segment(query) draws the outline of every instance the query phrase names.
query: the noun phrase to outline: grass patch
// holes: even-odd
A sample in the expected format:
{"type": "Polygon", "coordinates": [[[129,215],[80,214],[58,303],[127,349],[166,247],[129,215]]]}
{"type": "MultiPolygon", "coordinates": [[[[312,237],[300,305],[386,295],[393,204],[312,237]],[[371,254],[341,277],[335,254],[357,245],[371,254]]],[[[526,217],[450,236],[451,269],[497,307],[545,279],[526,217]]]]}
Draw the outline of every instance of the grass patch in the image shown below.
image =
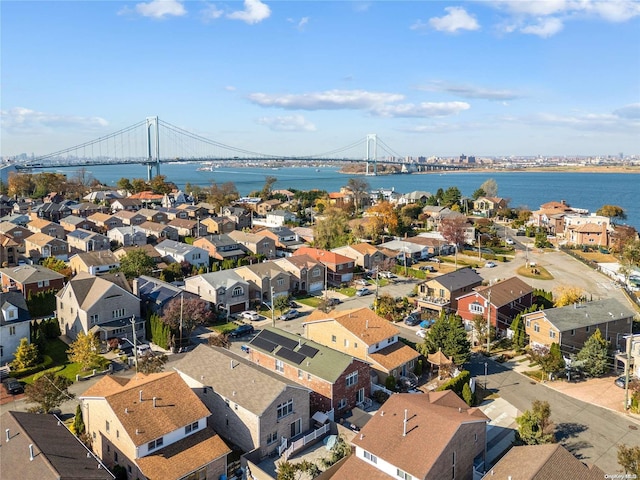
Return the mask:
{"type": "Polygon", "coordinates": [[[524,265],[517,269],[517,274],[528,278],[543,280],[551,280],[555,278],[550,274],[545,268],[538,265],[535,267],[530,267],[528,268],[524,265]],[[537,274],[534,272],[538,272],[537,274]]]}
{"type": "Polygon", "coordinates": [[[340,288],[333,290],[339,293],[343,294],[350,297],[354,296],[356,292],[356,288],[352,287],[347,287],[343,288],[340,288]]]}
{"type": "Polygon", "coordinates": [[[543,381],[543,372],[540,370],[534,370],[532,371],[527,371],[523,372],[526,376],[530,378],[539,382],[543,381]]]}
{"type": "Polygon", "coordinates": [[[323,299],[323,297],[317,296],[313,296],[311,297],[302,298],[298,298],[297,297],[296,302],[313,308],[317,308],[320,303],[323,299]]]}
{"type": "Polygon", "coordinates": [[[226,334],[236,329],[239,326],[234,322],[228,322],[226,323],[220,324],[209,327],[210,328],[208,329],[221,334],[226,334]]]}

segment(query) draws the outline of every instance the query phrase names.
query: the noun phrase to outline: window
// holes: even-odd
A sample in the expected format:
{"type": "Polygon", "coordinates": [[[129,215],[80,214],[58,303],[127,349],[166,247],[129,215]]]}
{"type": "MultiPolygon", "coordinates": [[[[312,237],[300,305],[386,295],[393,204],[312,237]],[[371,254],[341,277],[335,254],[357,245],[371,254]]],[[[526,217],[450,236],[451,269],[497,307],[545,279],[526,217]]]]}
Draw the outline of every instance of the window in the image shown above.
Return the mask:
{"type": "Polygon", "coordinates": [[[284,364],[282,360],[276,359],[275,362],[275,370],[281,373],[284,373],[284,364]]]}
{"type": "Polygon", "coordinates": [[[119,309],[117,309],[112,311],[112,318],[120,318],[125,316],[125,309],[123,308],[119,309]]]}
{"type": "Polygon", "coordinates": [[[334,343],[338,342],[337,341],[336,335],[332,335],[331,337],[331,341],[334,343]]]}
{"type": "Polygon", "coordinates": [[[303,378],[303,371],[300,369],[298,369],[298,378],[301,379],[303,378]]]}
{"type": "Polygon", "coordinates": [[[284,280],[283,278],[279,278],[277,281],[277,285],[280,286],[284,285],[284,280]]]}
{"type": "Polygon", "coordinates": [[[271,444],[276,442],[278,438],[278,433],[276,432],[272,432],[274,433],[270,433],[267,437],[267,444],[271,444]]]}
{"type": "Polygon", "coordinates": [[[469,307],[469,310],[471,313],[480,314],[484,313],[484,307],[478,303],[474,302],[475,303],[471,303],[469,307]]]}
{"type": "Polygon", "coordinates": [[[556,332],[552,330],[550,330],[549,333],[550,338],[555,339],[556,337],[556,332]]]}
{"type": "Polygon", "coordinates": [[[588,333],[590,330],[590,326],[586,326],[585,331],[588,333]]]}
{"type": "Polygon", "coordinates": [[[199,429],[199,423],[197,422],[192,423],[192,424],[185,426],[185,434],[188,434],[199,429]]]}
{"type": "Polygon", "coordinates": [[[575,329],[572,329],[570,333],[573,337],[575,334],[575,329]]]}
{"type": "Polygon", "coordinates": [[[364,453],[364,458],[372,463],[377,464],[377,457],[374,455],[366,451],[364,453]]]}
{"type": "Polygon", "coordinates": [[[527,319],[526,322],[526,327],[530,327],[530,319],[527,319]]]}
{"type": "Polygon", "coordinates": [[[357,371],[351,373],[347,375],[346,380],[346,386],[349,387],[357,384],[358,380],[358,373],[357,371]]]}
{"type": "Polygon", "coordinates": [[[114,461],[117,462],[118,462],[118,452],[116,451],[114,451],[114,461]]]}
{"type": "Polygon", "coordinates": [[[157,439],[148,443],[148,449],[149,451],[154,450],[161,447],[163,444],[163,437],[161,437],[157,439]]]}
{"type": "Polygon", "coordinates": [[[540,332],[540,329],[539,324],[535,323],[537,324],[534,324],[534,332],[540,332]]]}
{"type": "Polygon", "coordinates": [[[356,404],[362,403],[364,401],[365,395],[365,391],[364,387],[358,390],[356,394],[356,404]]]}
{"type": "Polygon", "coordinates": [[[405,472],[400,469],[397,469],[397,473],[396,474],[398,478],[405,480],[412,480],[413,478],[411,475],[405,472]]]}
{"type": "Polygon", "coordinates": [[[16,333],[16,327],[14,326],[10,326],[9,329],[9,335],[15,335],[16,333]]]}
{"type": "Polygon", "coordinates": [[[293,413],[293,399],[290,399],[290,400],[277,406],[277,418],[280,419],[284,417],[293,413]]]}
{"type": "Polygon", "coordinates": [[[98,323],[99,315],[97,314],[95,314],[90,316],[90,324],[93,325],[97,324],[98,323]]]}
{"type": "Polygon", "coordinates": [[[232,294],[233,297],[242,296],[243,294],[243,288],[239,286],[233,289],[232,294]]]}
{"type": "Polygon", "coordinates": [[[106,421],[105,424],[105,429],[107,433],[110,431],[110,425],[109,421],[106,421]]]}
{"type": "Polygon", "coordinates": [[[312,271],[312,277],[317,277],[321,275],[321,272],[319,268],[314,268],[312,271]]]}
{"type": "Polygon", "coordinates": [[[116,438],[119,438],[119,430],[116,430],[116,438]]]}
{"type": "Polygon", "coordinates": [[[344,347],[349,347],[349,341],[348,339],[344,339],[344,347]]]}
{"type": "Polygon", "coordinates": [[[290,424],[290,435],[292,438],[298,435],[300,435],[301,431],[301,419],[296,420],[290,424]]]}
{"type": "Polygon", "coordinates": [[[347,402],[346,398],[341,398],[338,405],[338,409],[342,409],[346,408],[347,404],[347,402]]]}

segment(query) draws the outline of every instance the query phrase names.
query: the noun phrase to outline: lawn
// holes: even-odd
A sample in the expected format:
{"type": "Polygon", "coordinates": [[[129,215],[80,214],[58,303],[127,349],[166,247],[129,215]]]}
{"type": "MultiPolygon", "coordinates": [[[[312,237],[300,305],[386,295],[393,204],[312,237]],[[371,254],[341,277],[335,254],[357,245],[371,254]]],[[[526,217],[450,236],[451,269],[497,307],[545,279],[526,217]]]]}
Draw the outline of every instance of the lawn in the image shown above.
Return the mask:
{"type": "Polygon", "coordinates": [[[221,334],[226,334],[236,329],[238,326],[236,323],[232,322],[228,322],[226,323],[218,324],[208,327],[210,331],[211,330],[221,334]]]}
{"type": "Polygon", "coordinates": [[[554,278],[545,268],[538,265],[534,267],[526,267],[526,264],[517,269],[517,274],[524,277],[542,280],[551,280],[554,278]]]}
{"type": "MultiPolygon", "coordinates": [[[[75,382],[76,380],[76,375],[82,372],[80,364],[69,362],[67,356],[66,352],[69,347],[66,343],[59,339],[47,340],[44,355],[50,356],[53,361],[50,368],[45,371],[53,371],[58,375],[63,376],[75,382]]],[[[30,385],[44,372],[39,372],[37,373],[20,379],[20,381],[30,385]]]]}

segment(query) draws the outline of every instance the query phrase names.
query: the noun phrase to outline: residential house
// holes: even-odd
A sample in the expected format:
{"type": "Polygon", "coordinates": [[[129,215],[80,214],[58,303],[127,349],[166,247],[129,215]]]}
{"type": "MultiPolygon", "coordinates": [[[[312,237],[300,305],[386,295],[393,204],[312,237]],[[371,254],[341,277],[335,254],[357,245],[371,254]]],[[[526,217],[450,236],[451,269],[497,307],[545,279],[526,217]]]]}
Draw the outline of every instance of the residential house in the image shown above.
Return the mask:
{"type": "Polygon", "coordinates": [[[18,260],[18,256],[20,249],[20,244],[10,237],[6,235],[0,233],[0,265],[5,266],[12,266],[17,264],[18,260]]]}
{"type": "Polygon", "coordinates": [[[92,331],[102,342],[113,337],[125,337],[133,342],[133,326],[131,320],[135,318],[135,333],[137,338],[145,339],[145,321],[140,316],[140,299],[120,285],[102,277],[80,272],[67,283],[56,295],[57,316],[62,334],[74,341],[80,332],[87,334],[92,331]]]}
{"type": "Polygon", "coordinates": [[[458,270],[431,278],[419,284],[418,291],[418,296],[415,301],[416,306],[431,317],[437,317],[442,310],[446,313],[455,313],[458,309],[457,298],[470,292],[475,288],[482,285],[483,278],[472,268],[463,268],[458,270]]]}
{"type": "Polygon", "coordinates": [[[138,198],[133,197],[135,196],[129,196],[131,197],[115,199],[110,202],[111,211],[115,213],[116,211],[120,210],[135,211],[140,210],[143,206],[143,202],[138,198]]]}
{"type": "Polygon", "coordinates": [[[27,307],[26,300],[20,292],[0,292],[0,308],[1,312],[0,323],[0,365],[5,365],[15,359],[15,353],[23,337],[30,343],[30,328],[31,318],[27,307]]]}
{"type": "Polygon", "coordinates": [[[136,213],[145,217],[146,221],[158,223],[168,223],[168,218],[165,212],[158,211],[157,209],[147,208],[143,208],[136,212],[136,213]]]}
{"type": "Polygon", "coordinates": [[[149,206],[159,205],[162,204],[165,195],[153,193],[152,191],[143,191],[130,195],[127,200],[134,200],[140,203],[141,207],[135,209],[138,210],[144,208],[149,208],[149,206]]]}
{"type": "Polygon", "coordinates": [[[413,261],[417,261],[428,258],[430,254],[428,246],[417,243],[399,239],[395,239],[387,242],[381,243],[379,246],[380,249],[387,249],[396,252],[395,258],[398,263],[404,263],[407,258],[407,264],[410,265],[413,261]]]}
{"type": "Polygon", "coordinates": [[[294,255],[307,255],[324,265],[327,270],[327,284],[335,286],[350,282],[353,278],[354,264],[354,260],[346,256],[334,252],[310,247],[301,247],[296,251],[294,255]]]}
{"type": "Polygon", "coordinates": [[[291,274],[273,261],[261,262],[236,268],[234,271],[248,283],[250,300],[259,305],[263,302],[267,302],[271,303],[273,299],[282,296],[287,297],[291,292],[291,274]]]}
{"type": "Polygon", "coordinates": [[[39,205],[37,209],[37,213],[39,217],[53,222],[59,222],[60,219],[72,213],[71,212],[70,201],[48,202],[45,197],[45,203],[39,205]]]}
{"type": "Polygon", "coordinates": [[[350,258],[353,259],[355,265],[360,267],[365,270],[373,270],[382,265],[387,259],[383,253],[376,247],[368,243],[364,242],[361,243],[349,245],[333,249],[332,251],[350,258]]]}
{"type": "Polygon", "coordinates": [[[507,207],[508,203],[507,199],[496,197],[492,197],[482,196],[473,201],[473,205],[474,213],[489,218],[496,216],[496,215],[499,210],[507,207]]]}
{"type": "Polygon", "coordinates": [[[267,213],[272,211],[282,204],[282,201],[279,199],[272,199],[264,201],[259,203],[255,206],[255,210],[257,214],[264,217],[267,213]]]}
{"type": "Polygon", "coordinates": [[[59,221],[60,224],[66,232],[70,232],[74,231],[78,229],[88,230],[93,231],[96,227],[95,223],[88,219],[87,218],[75,215],[68,215],[59,221]]]}
{"type": "Polygon", "coordinates": [[[216,479],[225,477],[227,473],[227,455],[232,451],[207,423],[211,414],[205,405],[176,372],[164,372],[147,375],[140,374],[130,379],[106,376],[84,392],[79,398],[86,429],[92,439],[92,449],[108,467],[119,465],[125,468],[127,478],[157,480],[216,479]]]}
{"type": "Polygon", "coordinates": [[[591,215],[566,215],[564,218],[564,232],[563,237],[569,245],[579,246],[582,245],[593,247],[607,247],[609,243],[610,218],[593,214],[591,215]]]}
{"type": "MultiPolygon", "coordinates": [[[[26,228],[27,223],[28,223],[33,219],[27,214],[20,214],[12,213],[7,215],[6,215],[0,219],[0,221],[12,223],[12,224],[21,226],[26,228]]],[[[17,204],[14,204],[14,208],[17,204]]]]}
{"type": "Polygon", "coordinates": [[[149,314],[156,314],[162,316],[164,309],[168,303],[175,299],[182,301],[196,298],[200,298],[196,294],[187,292],[182,288],[167,282],[148,276],[139,276],[133,280],[133,293],[141,299],[141,313],[146,319],[149,314]]]}
{"type": "Polygon", "coordinates": [[[425,204],[426,202],[432,195],[430,192],[424,191],[413,191],[408,193],[401,196],[398,202],[398,205],[419,204],[425,204]]]}
{"type": "Polygon", "coordinates": [[[122,220],[110,214],[98,212],[86,217],[90,220],[96,225],[96,228],[105,233],[110,229],[123,226],[122,220]]]}
{"type": "MultiPolygon", "coordinates": [[[[559,202],[555,201],[545,203],[541,205],[539,210],[533,211],[529,223],[534,226],[548,228],[552,222],[550,218],[559,216],[562,217],[569,214],[578,213],[564,200],[559,202]]],[[[562,231],[554,228],[557,234],[562,231]]]]}
{"type": "Polygon", "coordinates": [[[81,217],[86,218],[96,213],[104,213],[108,211],[108,208],[101,205],[97,205],[93,203],[84,203],[75,204],[71,206],[71,214],[77,216],[81,217]]]}
{"type": "Polygon", "coordinates": [[[253,225],[263,225],[272,228],[276,228],[281,227],[287,224],[292,223],[298,222],[298,219],[294,213],[288,210],[279,209],[267,212],[264,220],[258,221],[255,217],[253,220],[253,225]]]}
{"type": "Polygon", "coordinates": [[[329,313],[318,310],[312,311],[304,325],[305,337],[329,347],[360,359],[371,364],[371,368],[377,375],[376,383],[384,384],[388,376],[392,376],[398,379],[412,376],[418,359],[420,355],[417,351],[400,341],[400,332],[397,327],[368,308],[359,308],[348,310],[339,311],[334,310],[329,313]]]}
{"type": "Polygon", "coordinates": [[[15,290],[19,291],[26,298],[39,292],[56,291],[60,290],[64,285],[65,277],[59,273],[39,265],[25,265],[14,267],[0,268],[0,280],[2,285],[2,289],[6,291],[15,290]]]}
{"type": "Polygon", "coordinates": [[[251,228],[252,224],[252,216],[250,212],[245,209],[241,207],[235,206],[227,206],[222,209],[222,215],[231,219],[236,223],[236,229],[241,230],[247,228],[251,228]]]}
{"type": "Polygon", "coordinates": [[[420,255],[420,259],[425,259],[442,254],[448,253],[448,245],[446,246],[446,241],[432,237],[426,237],[418,235],[414,237],[408,237],[403,240],[406,242],[418,245],[422,248],[420,255]]]}
{"type": "Polygon", "coordinates": [[[153,260],[155,265],[158,270],[166,267],[167,266],[163,259],[161,254],[150,244],[143,244],[145,245],[137,246],[121,247],[113,253],[118,262],[128,253],[133,250],[142,250],[153,260]]]}
{"type": "Polygon", "coordinates": [[[518,314],[531,307],[534,302],[533,288],[518,277],[512,277],[487,286],[475,287],[472,291],[457,298],[458,305],[457,314],[462,317],[467,329],[472,330],[474,317],[481,316],[486,320],[490,317],[490,324],[501,333],[505,333],[510,326],[512,321],[518,314]]]}
{"type": "Polygon", "coordinates": [[[613,298],[609,298],[600,300],[547,309],[529,313],[523,315],[522,319],[525,325],[525,331],[530,340],[530,345],[544,345],[549,346],[553,343],[559,344],[562,351],[567,355],[576,353],[583,347],[586,340],[599,328],[603,338],[611,343],[611,347],[615,350],[626,350],[625,336],[630,334],[632,322],[636,314],[632,308],[613,298]]]}
{"type": "Polygon", "coordinates": [[[30,230],[23,226],[8,221],[0,222],[0,233],[9,237],[16,241],[17,243],[22,244],[25,242],[23,240],[34,234],[30,230]]]}
{"type": "Polygon", "coordinates": [[[211,347],[201,344],[179,361],[173,367],[213,414],[210,418],[211,424],[215,431],[228,441],[236,445],[244,452],[249,452],[259,449],[259,457],[265,457],[274,452],[284,439],[290,440],[302,432],[306,432],[310,426],[310,390],[268,368],[253,363],[247,359],[221,347],[211,347]]]}
{"type": "Polygon", "coordinates": [[[629,380],[636,379],[640,380],[640,334],[627,334],[624,338],[626,344],[624,350],[616,352],[615,357],[615,364],[614,364],[616,373],[618,373],[618,366],[623,365],[623,372],[626,372],[626,366],[629,362],[629,380]]]}
{"type": "Polygon", "coordinates": [[[531,445],[517,446],[513,447],[483,476],[481,480],[511,480],[528,479],[532,480],[553,479],[566,479],[599,480],[609,477],[601,469],[594,465],[587,465],[577,458],[561,444],[553,443],[554,444],[531,445]]]}
{"type": "Polygon", "coordinates": [[[233,231],[228,233],[229,237],[242,246],[247,254],[261,255],[268,259],[272,259],[276,257],[276,241],[270,237],[261,233],[251,233],[238,230],[233,231]]]}
{"type": "Polygon", "coordinates": [[[148,220],[146,216],[138,212],[140,211],[121,210],[117,210],[112,216],[121,220],[124,226],[137,226],[143,223],[148,220]]]}
{"type": "Polygon", "coordinates": [[[40,233],[48,235],[54,238],[61,239],[65,239],[66,233],[63,227],[58,224],[44,219],[32,217],[32,220],[27,224],[27,228],[34,233],[40,233]]]}
{"type": "Polygon", "coordinates": [[[106,236],[95,232],[82,229],[77,229],[67,234],[67,240],[71,253],[79,252],[105,251],[110,249],[110,239],[106,236]]]}
{"type": "Polygon", "coordinates": [[[207,251],[198,247],[184,243],[171,240],[164,240],[155,246],[155,248],[163,257],[168,263],[176,263],[187,262],[191,265],[197,267],[209,267],[209,255],[207,251]]]}
{"type": "Polygon", "coordinates": [[[235,231],[236,226],[235,221],[229,218],[221,216],[212,216],[200,220],[201,225],[205,226],[208,234],[228,234],[235,231]]]}
{"type": "Polygon", "coordinates": [[[436,229],[438,228],[443,218],[444,218],[452,212],[449,208],[441,206],[424,205],[422,212],[426,217],[426,228],[436,229]]]}
{"type": "MultiPolygon", "coordinates": [[[[107,232],[108,240],[122,246],[139,246],[147,244],[147,235],[145,229],[140,226],[124,226],[122,227],[117,227],[113,228],[107,232]]],[[[143,225],[147,223],[149,222],[144,222],[143,225]]]]}
{"type": "Polygon", "coordinates": [[[48,235],[43,233],[36,233],[25,239],[25,254],[34,261],[38,261],[45,258],[54,257],[60,260],[66,261],[68,258],[69,247],[66,241],[48,235]]]}
{"type": "Polygon", "coordinates": [[[180,209],[171,207],[158,207],[156,210],[165,214],[167,218],[167,222],[176,219],[182,219],[186,220],[189,219],[189,212],[185,210],[180,209]]]}
{"type": "Polygon", "coordinates": [[[312,391],[310,402],[311,414],[320,411],[336,417],[358,405],[363,405],[370,396],[371,385],[369,364],[352,356],[310,340],[277,328],[265,327],[248,343],[249,353],[248,358],[253,362],[294,382],[312,391]]]}
{"type": "Polygon", "coordinates": [[[74,274],[84,272],[94,275],[105,273],[117,268],[120,266],[120,260],[115,256],[113,252],[108,250],[104,251],[84,252],[71,256],[68,263],[74,273],[74,274]]]}
{"type": "Polygon", "coordinates": [[[166,239],[175,241],[179,240],[178,230],[170,226],[165,224],[148,221],[141,224],[139,228],[143,230],[147,237],[148,241],[153,242],[157,242],[166,239]]]}
{"type": "Polygon", "coordinates": [[[272,261],[290,274],[290,289],[293,294],[300,292],[312,293],[321,292],[324,288],[326,271],[326,267],[320,262],[308,255],[295,255],[272,261]]]}
{"type": "Polygon", "coordinates": [[[220,311],[225,311],[228,315],[241,312],[245,310],[249,309],[249,284],[237,273],[233,270],[223,270],[185,278],[185,290],[197,294],[200,298],[213,304],[220,311]]]}
{"type": "Polygon", "coordinates": [[[237,260],[246,256],[245,252],[237,241],[225,234],[220,234],[216,235],[208,235],[204,237],[197,238],[193,243],[194,246],[204,249],[209,253],[210,258],[220,261],[231,260],[229,261],[237,262],[237,260]]]}
{"type": "Polygon", "coordinates": [[[198,237],[203,236],[207,234],[206,226],[203,225],[198,221],[176,218],[177,219],[170,220],[167,225],[172,227],[176,229],[180,237],[198,237]]]}
{"type": "Polygon", "coordinates": [[[281,257],[290,255],[303,245],[303,243],[299,238],[297,234],[287,227],[281,226],[277,227],[267,228],[256,233],[266,236],[274,240],[276,248],[276,256],[281,257]]]}
{"type": "Polygon", "coordinates": [[[187,212],[189,219],[194,219],[198,220],[209,216],[210,215],[207,208],[205,206],[188,204],[183,202],[183,203],[177,205],[176,208],[183,211],[187,212]]]}
{"type": "Polygon", "coordinates": [[[331,478],[337,480],[370,479],[438,480],[452,478],[458,480],[471,480],[483,472],[486,443],[486,424],[490,419],[476,407],[471,408],[451,390],[440,392],[431,392],[424,394],[393,394],[351,441],[356,451],[342,464],[331,478]]]}
{"type": "Polygon", "coordinates": [[[86,200],[89,202],[108,202],[115,199],[124,197],[117,191],[113,190],[96,190],[98,191],[93,191],[84,196],[82,200],[86,200]]]}
{"type": "Polygon", "coordinates": [[[56,415],[43,415],[9,410],[0,417],[0,423],[5,431],[5,438],[0,449],[0,480],[12,480],[16,478],[46,480],[53,480],[78,478],[80,471],[83,480],[112,480],[116,477],[111,473],[98,457],[91,452],[67,427],[56,415]]]}
{"type": "Polygon", "coordinates": [[[291,227],[292,232],[293,232],[297,235],[299,239],[305,243],[309,244],[313,244],[315,238],[314,229],[311,227],[294,226],[296,227],[291,227]]]}

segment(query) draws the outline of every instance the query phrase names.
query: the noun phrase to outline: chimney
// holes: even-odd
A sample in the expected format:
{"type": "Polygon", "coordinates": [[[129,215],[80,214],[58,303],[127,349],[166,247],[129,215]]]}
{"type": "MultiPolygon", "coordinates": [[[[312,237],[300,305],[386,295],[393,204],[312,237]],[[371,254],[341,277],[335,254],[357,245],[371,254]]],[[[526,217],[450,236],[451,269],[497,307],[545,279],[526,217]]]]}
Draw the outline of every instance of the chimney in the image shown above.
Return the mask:
{"type": "Polygon", "coordinates": [[[128,408],[125,408],[125,414],[128,414],[129,413],[128,408]]]}
{"type": "Polygon", "coordinates": [[[380,412],[380,416],[384,416],[384,412],[382,409],[380,412]]]}
{"type": "Polygon", "coordinates": [[[403,423],[403,437],[406,436],[406,430],[408,418],[408,411],[406,408],[404,411],[405,413],[403,423]]]}
{"type": "Polygon", "coordinates": [[[156,405],[156,398],[154,395],[153,400],[153,406],[155,409],[156,405]]]}
{"type": "Polygon", "coordinates": [[[28,448],[29,448],[30,461],[33,461],[34,457],[33,448],[33,444],[29,444],[28,448]]]}
{"type": "Polygon", "coordinates": [[[139,429],[136,429],[135,432],[136,435],[139,435],[139,429]]]}
{"type": "Polygon", "coordinates": [[[6,433],[6,442],[9,442],[10,438],[10,429],[7,428],[5,431],[6,433]]]}
{"type": "Polygon", "coordinates": [[[139,402],[142,403],[143,399],[143,392],[141,389],[139,392],[139,402]]]}

